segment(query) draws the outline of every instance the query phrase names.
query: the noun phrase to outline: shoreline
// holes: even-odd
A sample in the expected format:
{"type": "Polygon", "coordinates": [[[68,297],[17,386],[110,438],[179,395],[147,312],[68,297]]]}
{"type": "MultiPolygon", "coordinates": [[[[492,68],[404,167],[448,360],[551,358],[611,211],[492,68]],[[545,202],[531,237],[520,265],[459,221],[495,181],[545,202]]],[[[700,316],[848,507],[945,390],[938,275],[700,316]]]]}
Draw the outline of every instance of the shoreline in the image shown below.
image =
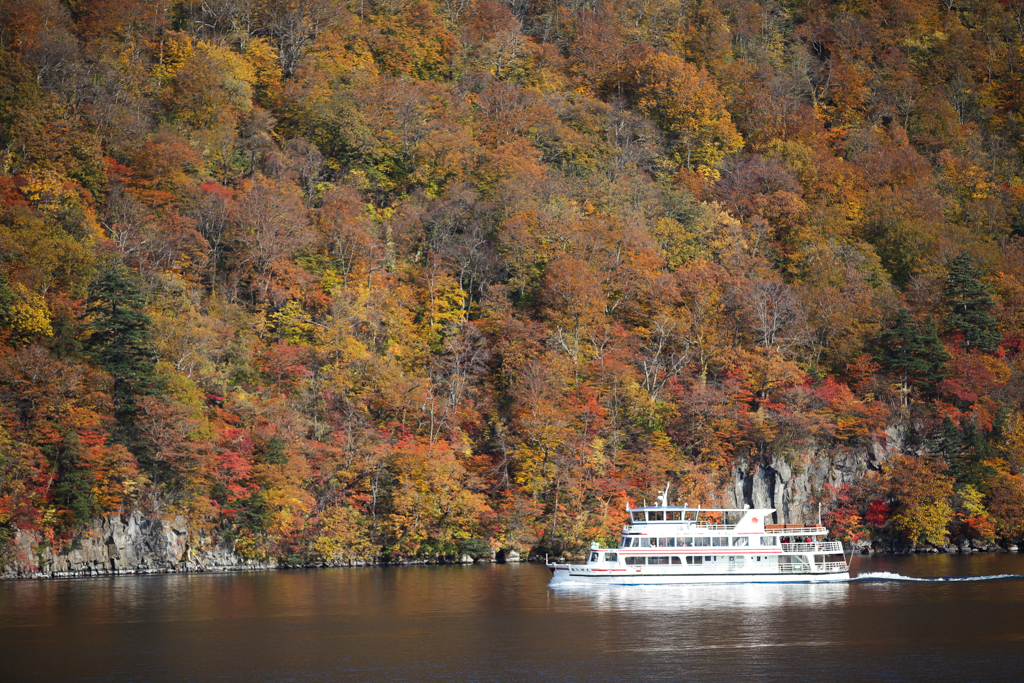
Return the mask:
{"type": "MultiPolygon", "coordinates": [[[[420,558],[397,561],[358,561],[329,563],[289,564],[270,562],[241,561],[233,563],[205,565],[193,562],[168,567],[140,566],[125,568],[88,567],[78,570],[11,572],[0,573],[0,581],[19,581],[103,578],[176,574],[216,574],[252,571],[275,571],[358,568],[387,568],[421,566],[458,566],[493,564],[544,564],[544,558],[534,555],[521,560],[518,556],[499,559],[495,557],[474,559],[467,557],[457,560],[444,560],[433,558],[420,558]]],[[[1021,549],[1012,543],[1006,547],[988,543],[985,547],[933,546],[902,549],[862,547],[846,547],[847,552],[860,557],[950,554],[955,555],[1002,554],[1017,554],[1021,549]]],[[[566,554],[550,560],[557,562],[571,562],[585,560],[585,555],[566,554]]]]}
{"type": "Polygon", "coordinates": [[[23,581],[64,579],[110,578],[124,576],[145,576],[149,575],[227,573],[253,571],[278,571],[324,569],[388,568],[422,566],[460,566],[494,564],[543,564],[543,559],[536,557],[522,560],[517,559],[500,561],[495,559],[455,560],[416,559],[405,561],[377,562],[358,561],[350,562],[297,564],[298,565],[254,562],[242,562],[235,564],[200,566],[200,565],[165,567],[155,567],[143,566],[133,568],[111,569],[101,567],[59,571],[6,572],[0,573],[0,581],[23,581]]]}
{"type": "MultiPolygon", "coordinates": [[[[150,517],[136,511],[102,517],[70,547],[58,553],[41,546],[39,537],[32,533],[18,532],[11,553],[0,568],[0,579],[18,580],[102,577],[161,574],[211,573],[340,567],[455,565],[498,563],[544,562],[549,556],[541,550],[520,553],[507,549],[472,554],[362,559],[345,557],[343,553],[328,561],[293,564],[284,559],[250,560],[240,556],[230,541],[220,536],[198,533],[190,529],[183,517],[150,517]]],[[[843,543],[845,553],[863,556],[883,555],[1013,553],[1024,550],[1023,544],[1009,543],[1002,545],[974,540],[963,540],[956,544],[918,546],[864,541],[843,543]]],[[[550,560],[561,563],[585,561],[589,550],[551,554],[550,560]]]]}

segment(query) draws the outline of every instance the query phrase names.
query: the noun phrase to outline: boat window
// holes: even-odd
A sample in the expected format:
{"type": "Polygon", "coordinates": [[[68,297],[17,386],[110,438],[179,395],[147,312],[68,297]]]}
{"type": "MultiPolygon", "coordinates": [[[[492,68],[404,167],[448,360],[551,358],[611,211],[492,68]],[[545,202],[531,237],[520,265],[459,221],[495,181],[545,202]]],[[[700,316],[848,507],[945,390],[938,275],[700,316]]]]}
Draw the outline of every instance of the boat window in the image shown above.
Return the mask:
{"type": "Polygon", "coordinates": [[[697,515],[698,515],[697,511],[689,511],[684,513],[684,520],[693,522],[697,520],[697,515]]]}
{"type": "Polygon", "coordinates": [[[636,522],[641,522],[645,521],[645,513],[642,511],[634,511],[630,514],[632,515],[632,520],[636,522]]]}
{"type": "Polygon", "coordinates": [[[748,537],[734,537],[732,544],[734,547],[741,546],[748,546],[748,537]]]}
{"type": "Polygon", "coordinates": [[[617,563],[617,553],[610,552],[605,554],[605,561],[608,563],[617,563]]]}
{"type": "Polygon", "coordinates": [[[639,547],[650,547],[650,539],[646,538],[640,538],[639,541],[639,547]]]}
{"type": "Polygon", "coordinates": [[[697,565],[701,565],[703,558],[700,556],[690,556],[686,558],[688,564],[697,565]]]}
{"type": "Polygon", "coordinates": [[[671,559],[671,564],[676,565],[680,565],[681,563],[681,558],[677,556],[673,556],[671,559]]]}
{"type": "Polygon", "coordinates": [[[649,517],[649,521],[664,521],[664,514],[660,511],[652,511],[648,513],[649,517]]]}
{"type": "Polygon", "coordinates": [[[630,547],[630,543],[631,539],[630,537],[623,536],[620,541],[620,548],[626,548],[630,547]]]}
{"type": "Polygon", "coordinates": [[[669,557],[665,556],[660,557],[648,557],[648,565],[665,565],[669,564],[669,557]]]}
{"type": "Polygon", "coordinates": [[[777,537],[771,536],[766,536],[761,538],[761,546],[773,546],[777,545],[777,537]]]}
{"type": "Polygon", "coordinates": [[[660,538],[659,541],[659,547],[676,547],[675,538],[660,538]]]}
{"type": "Polygon", "coordinates": [[[681,521],[681,511],[668,511],[665,513],[667,521],[681,521]]]}
{"type": "Polygon", "coordinates": [[[711,539],[707,537],[696,537],[694,544],[696,546],[709,546],[711,539]]]}
{"type": "Polygon", "coordinates": [[[596,552],[592,552],[590,558],[590,562],[597,562],[599,558],[599,554],[596,552]]]}
{"type": "Polygon", "coordinates": [[[712,541],[712,546],[729,546],[729,541],[727,537],[715,537],[712,541]]]}
{"type": "Polygon", "coordinates": [[[709,562],[716,561],[717,556],[704,556],[704,560],[705,562],[709,562]]]}
{"type": "Polygon", "coordinates": [[[625,565],[641,565],[645,564],[645,557],[625,557],[625,565]]]}
{"type": "Polygon", "coordinates": [[[677,544],[678,547],[693,547],[693,537],[682,537],[678,539],[677,544]]]}

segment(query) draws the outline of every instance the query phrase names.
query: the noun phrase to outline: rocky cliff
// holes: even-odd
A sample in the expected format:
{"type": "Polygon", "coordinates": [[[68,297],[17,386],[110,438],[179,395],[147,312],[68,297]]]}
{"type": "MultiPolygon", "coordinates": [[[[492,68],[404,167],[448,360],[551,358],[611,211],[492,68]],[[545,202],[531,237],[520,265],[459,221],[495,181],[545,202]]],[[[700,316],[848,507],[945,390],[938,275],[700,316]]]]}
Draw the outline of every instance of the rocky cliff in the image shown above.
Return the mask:
{"type": "MultiPolygon", "coordinates": [[[[278,568],[278,562],[262,563],[244,559],[235,553],[230,543],[223,539],[197,536],[188,529],[184,517],[167,520],[135,512],[110,515],[98,520],[69,548],[58,554],[42,547],[37,535],[20,531],[16,535],[14,552],[0,568],[0,578],[55,578],[164,573],[252,570],[278,568]]],[[[471,556],[400,559],[397,564],[456,563],[468,564],[492,561],[514,563],[522,560],[516,551],[503,551],[488,557],[471,556]]],[[[324,566],[362,566],[373,562],[340,560],[324,566]]]]}
{"type": "Polygon", "coordinates": [[[187,529],[184,518],[178,517],[168,520],[147,516],[137,512],[111,515],[97,520],[70,549],[58,554],[40,547],[39,538],[30,533],[17,532],[14,553],[0,575],[7,578],[30,578],[113,575],[117,574],[216,571],[269,568],[276,565],[254,563],[240,558],[228,544],[197,537],[187,529]]]}
{"type": "Polygon", "coordinates": [[[892,428],[887,434],[885,442],[857,448],[825,451],[812,443],[805,452],[793,459],[807,464],[795,466],[783,458],[766,459],[755,466],[748,466],[735,471],[731,489],[728,493],[730,504],[736,507],[776,508],[774,523],[796,523],[816,521],[818,513],[817,501],[823,498],[825,484],[836,486],[855,483],[870,470],[878,470],[884,462],[896,453],[904,440],[900,429],[892,428]]]}

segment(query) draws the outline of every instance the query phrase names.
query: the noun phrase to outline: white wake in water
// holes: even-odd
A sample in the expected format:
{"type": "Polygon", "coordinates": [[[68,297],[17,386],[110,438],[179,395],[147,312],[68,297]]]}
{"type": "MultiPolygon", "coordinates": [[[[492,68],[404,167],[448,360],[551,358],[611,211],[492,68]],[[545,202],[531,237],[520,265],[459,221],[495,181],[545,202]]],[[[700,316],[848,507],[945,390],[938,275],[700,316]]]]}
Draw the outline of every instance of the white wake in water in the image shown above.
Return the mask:
{"type": "Polygon", "coordinates": [[[933,577],[929,578],[915,577],[910,577],[890,572],[867,572],[851,578],[851,581],[862,582],[900,581],[907,582],[951,582],[1005,580],[1024,579],[1024,574],[1004,574],[964,577],[933,577]]]}

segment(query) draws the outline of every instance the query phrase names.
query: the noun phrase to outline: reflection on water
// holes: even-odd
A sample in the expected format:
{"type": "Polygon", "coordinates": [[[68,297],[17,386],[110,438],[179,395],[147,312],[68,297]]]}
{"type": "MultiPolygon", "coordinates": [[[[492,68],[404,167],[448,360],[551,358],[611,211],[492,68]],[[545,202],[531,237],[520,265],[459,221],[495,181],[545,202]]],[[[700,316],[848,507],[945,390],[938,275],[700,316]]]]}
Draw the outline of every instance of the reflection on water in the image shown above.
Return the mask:
{"type": "MultiPolygon", "coordinates": [[[[954,582],[854,581],[850,583],[549,588],[550,573],[542,567],[528,566],[424,567],[142,577],[36,582],[0,582],[0,681],[429,680],[509,681],[525,680],[590,681],[596,679],[736,681],[741,680],[960,680],[966,670],[974,680],[1015,680],[1024,663],[1024,580],[954,582]]],[[[857,558],[853,574],[882,573],[927,578],[1024,573],[1022,556],[857,558]]]]}
{"type": "Polygon", "coordinates": [[[581,584],[561,584],[551,589],[558,592],[577,594],[587,606],[593,609],[651,613],[666,612],[677,618],[683,616],[694,619],[702,618],[702,613],[720,611],[724,604],[752,615],[769,609],[773,614],[780,608],[813,607],[827,607],[846,599],[850,586],[846,583],[825,584],[716,584],[694,585],[616,586],[596,586],[581,584]]]}

